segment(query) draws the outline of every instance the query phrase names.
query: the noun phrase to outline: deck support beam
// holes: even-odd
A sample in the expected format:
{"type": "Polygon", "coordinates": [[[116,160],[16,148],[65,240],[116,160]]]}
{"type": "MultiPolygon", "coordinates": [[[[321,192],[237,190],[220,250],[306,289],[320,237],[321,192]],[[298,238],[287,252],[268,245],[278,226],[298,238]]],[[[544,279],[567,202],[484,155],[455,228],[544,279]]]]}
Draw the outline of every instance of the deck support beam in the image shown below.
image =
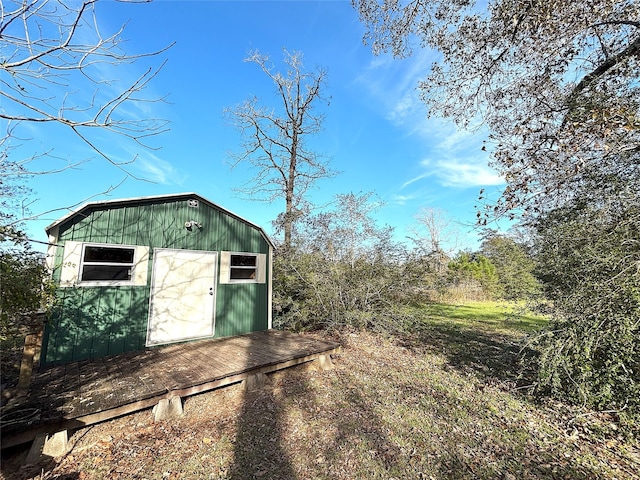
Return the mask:
{"type": "Polygon", "coordinates": [[[316,364],[317,362],[318,368],[322,371],[331,370],[335,367],[329,354],[321,354],[323,355],[319,355],[315,361],[316,364]]]}

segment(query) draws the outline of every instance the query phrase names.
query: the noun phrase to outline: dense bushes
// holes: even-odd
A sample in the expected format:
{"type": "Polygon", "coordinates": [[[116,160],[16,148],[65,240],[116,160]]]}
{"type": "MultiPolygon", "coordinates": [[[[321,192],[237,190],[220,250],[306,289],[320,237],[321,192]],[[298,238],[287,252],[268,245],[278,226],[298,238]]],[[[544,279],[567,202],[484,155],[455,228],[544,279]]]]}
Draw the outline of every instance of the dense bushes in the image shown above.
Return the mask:
{"type": "Polygon", "coordinates": [[[381,260],[371,261],[365,258],[358,258],[352,263],[330,261],[322,254],[316,252],[281,254],[277,256],[274,265],[274,312],[277,326],[295,330],[308,330],[348,326],[373,330],[388,330],[403,329],[402,317],[398,312],[398,305],[407,297],[409,285],[402,277],[402,267],[381,260]]]}
{"type": "Polygon", "coordinates": [[[449,263],[447,275],[448,280],[447,285],[447,290],[459,290],[461,286],[475,293],[475,297],[470,298],[474,300],[480,300],[498,298],[501,294],[499,279],[496,267],[486,256],[481,253],[461,252],[449,263]]]}
{"type": "Polygon", "coordinates": [[[552,320],[548,330],[534,342],[540,353],[538,359],[540,390],[592,407],[637,412],[640,405],[640,202],[636,192],[623,189],[616,194],[587,202],[576,201],[541,218],[537,223],[539,275],[544,283],[552,320]]]}
{"type": "Polygon", "coordinates": [[[447,272],[446,292],[449,296],[456,295],[464,300],[474,300],[501,299],[513,301],[532,298],[540,293],[540,283],[534,275],[535,261],[527,252],[525,248],[513,239],[489,230],[478,252],[460,252],[449,262],[447,272]]]}
{"type": "Polygon", "coordinates": [[[540,283],[534,274],[536,266],[535,260],[527,251],[524,246],[518,243],[512,238],[489,231],[481,245],[481,252],[495,268],[497,278],[496,294],[501,298],[507,300],[514,300],[529,299],[538,295],[541,289],[540,283]]]}
{"type": "Polygon", "coordinates": [[[15,331],[19,327],[23,315],[33,313],[45,307],[51,296],[51,286],[46,280],[48,276],[43,255],[32,250],[27,242],[22,240],[19,232],[12,231],[10,236],[0,231],[0,338],[4,339],[15,331]]]}
{"type": "Polygon", "coordinates": [[[408,250],[406,246],[395,240],[392,229],[378,226],[373,216],[376,206],[369,194],[361,195],[338,195],[333,209],[301,218],[296,227],[296,241],[291,249],[280,248],[275,257],[274,268],[274,317],[276,325],[295,330],[305,330],[346,326],[388,331],[405,330],[413,321],[402,314],[402,305],[409,302],[437,300],[454,301],[498,299],[507,291],[511,299],[529,293],[533,288],[526,281],[538,287],[531,273],[534,263],[522,261],[526,255],[514,242],[508,243],[510,256],[501,259],[500,269],[482,252],[471,253],[463,252],[448,260],[442,251],[432,252],[422,249],[408,250]],[[503,273],[517,271],[520,275],[503,273]],[[521,265],[514,267],[513,263],[518,261],[521,265]]]}
{"type": "Polygon", "coordinates": [[[418,281],[416,272],[407,267],[406,261],[407,256],[403,247],[392,239],[392,229],[385,227],[378,227],[371,215],[376,208],[369,195],[338,195],[333,210],[305,217],[299,224],[297,241],[293,249],[281,249],[276,255],[274,265],[274,314],[276,325],[295,330],[303,330],[344,326],[387,330],[402,327],[402,317],[398,313],[397,305],[410,296],[418,281]]]}

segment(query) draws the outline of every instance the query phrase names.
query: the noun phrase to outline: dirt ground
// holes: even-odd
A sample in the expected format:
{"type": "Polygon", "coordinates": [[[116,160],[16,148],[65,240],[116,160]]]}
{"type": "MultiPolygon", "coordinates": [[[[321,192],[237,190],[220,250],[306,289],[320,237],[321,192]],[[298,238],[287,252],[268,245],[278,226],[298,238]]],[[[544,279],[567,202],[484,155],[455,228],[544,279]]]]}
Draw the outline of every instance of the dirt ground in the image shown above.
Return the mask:
{"type": "MultiPolygon", "coordinates": [[[[185,416],[180,419],[164,422],[155,423],[152,410],[148,409],[72,432],[69,438],[70,452],[62,458],[45,458],[36,465],[23,465],[28,453],[28,445],[20,446],[3,453],[2,464],[2,474],[6,480],[21,480],[45,478],[50,479],[68,480],[86,477],[80,472],[73,472],[73,466],[80,466],[89,457],[95,455],[95,463],[99,464],[109,459],[101,454],[113,446],[127,443],[128,439],[137,439],[144,438],[158,440],[157,436],[167,437],[173,432],[179,435],[180,443],[186,440],[184,430],[195,430],[207,423],[216,422],[223,424],[236,418],[242,409],[242,405],[248,398],[241,384],[237,384],[225,388],[184,399],[185,416]]],[[[132,442],[128,453],[133,455],[133,450],[139,446],[132,442]]],[[[273,374],[271,381],[279,381],[282,375],[273,374]]]]}
{"type": "MultiPolygon", "coordinates": [[[[22,447],[3,452],[1,471],[6,480],[47,479],[365,479],[474,479],[478,478],[521,479],[640,479],[640,447],[636,439],[621,434],[610,415],[578,412],[560,404],[537,404],[521,394],[506,376],[500,374],[488,354],[467,348],[469,361],[463,363],[462,352],[434,337],[411,344],[366,333],[351,333],[342,338],[343,352],[334,358],[335,370],[313,371],[299,367],[271,375],[265,388],[246,393],[241,384],[184,399],[184,417],[155,423],[150,409],[74,432],[70,439],[70,453],[29,466],[21,465],[28,451],[22,447]]],[[[500,343],[493,337],[485,350],[499,356],[500,343]]],[[[479,336],[471,345],[481,348],[479,336]]]]}

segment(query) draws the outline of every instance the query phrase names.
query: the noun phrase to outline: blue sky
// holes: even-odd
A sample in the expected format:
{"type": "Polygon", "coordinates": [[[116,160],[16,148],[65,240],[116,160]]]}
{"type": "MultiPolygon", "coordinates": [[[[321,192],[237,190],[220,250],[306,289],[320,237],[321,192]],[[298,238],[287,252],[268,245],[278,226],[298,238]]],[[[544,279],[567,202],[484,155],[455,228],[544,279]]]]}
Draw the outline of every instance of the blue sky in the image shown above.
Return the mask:
{"type": "MultiPolygon", "coordinates": [[[[439,208],[461,223],[473,224],[479,189],[498,190],[503,182],[487,165],[488,155],[481,150],[484,134],[459,131],[447,121],[427,118],[426,106],[420,102],[416,84],[425,76],[434,58],[432,51],[416,51],[411,59],[397,60],[385,55],[376,57],[362,41],[364,29],[349,1],[156,1],[150,4],[98,3],[97,12],[102,30],[112,32],[126,22],[123,47],[129,54],[157,50],[173,42],[177,44],[156,59],[146,59],[116,72],[122,82],[136,78],[148,65],[168,61],[146,92],[148,97],[167,96],[167,103],[144,103],[128,107],[132,116],[148,115],[170,120],[169,131],[150,141],[159,150],[145,150],[117,137],[98,137],[108,154],[125,161],[137,155],[137,160],[125,168],[148,182],[128,179],[107,196],[99,194],[123,181],[124,173],[101,159],[63,129],[28,126],[32,131],[20,148],[25,153],[52,149],[56,158],[40,162],[41,169],[56,169],[79,162],[80,166],[55,174],[35,177],[28,182],[37,200],[29,207],[34,214],[55,210],[27,223],[30,237],[45,240],[44,227],[69,211],[64,208],[91,200],[123,198],[193,191],[272,231],[270,223],[284,207],[284,201],[271,204],[249,201],[233,191],[251,178],[251,170],[242,167],[231,170],[228,152],[239,150],[240,136],[223,118],[223,111],[256,94],[263,104],[278,106],[273,85],[255,64],[242,61],[253,48],[270,55],[279,64],[283,49],[303,52],[306,70],[322,67],[328,71],[327,95],[332,99],[325,111],[324,129],[311,143],[315,151],[329,158],[334,169],[340,172],[335,178],[319,182],[309,198],[314,204],[326,204],[338,193],[374,191],[386,205],[377,213],[379,223],[394,226],[399,240],[407,235],[415,214],[424,207],[439,208]]],[[[466,236],[463,243],[475,249],[478,235],[469,227],[461,227],[466,236]]]]}

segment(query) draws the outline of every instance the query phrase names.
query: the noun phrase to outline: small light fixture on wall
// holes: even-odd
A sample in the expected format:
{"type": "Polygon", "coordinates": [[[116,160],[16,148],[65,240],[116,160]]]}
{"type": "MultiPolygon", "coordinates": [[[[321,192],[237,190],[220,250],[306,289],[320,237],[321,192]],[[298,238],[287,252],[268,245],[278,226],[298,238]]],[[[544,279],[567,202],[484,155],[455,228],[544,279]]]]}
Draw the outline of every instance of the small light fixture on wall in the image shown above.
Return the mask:
{"type": "Polygon", "coordinates": [[[191,231],[195,228],[200,229],[202,229],[202,224],[199,222],[192,220],[193,221],[188,221],[184,223],[185,228],[189,231],[191,231]]]}

